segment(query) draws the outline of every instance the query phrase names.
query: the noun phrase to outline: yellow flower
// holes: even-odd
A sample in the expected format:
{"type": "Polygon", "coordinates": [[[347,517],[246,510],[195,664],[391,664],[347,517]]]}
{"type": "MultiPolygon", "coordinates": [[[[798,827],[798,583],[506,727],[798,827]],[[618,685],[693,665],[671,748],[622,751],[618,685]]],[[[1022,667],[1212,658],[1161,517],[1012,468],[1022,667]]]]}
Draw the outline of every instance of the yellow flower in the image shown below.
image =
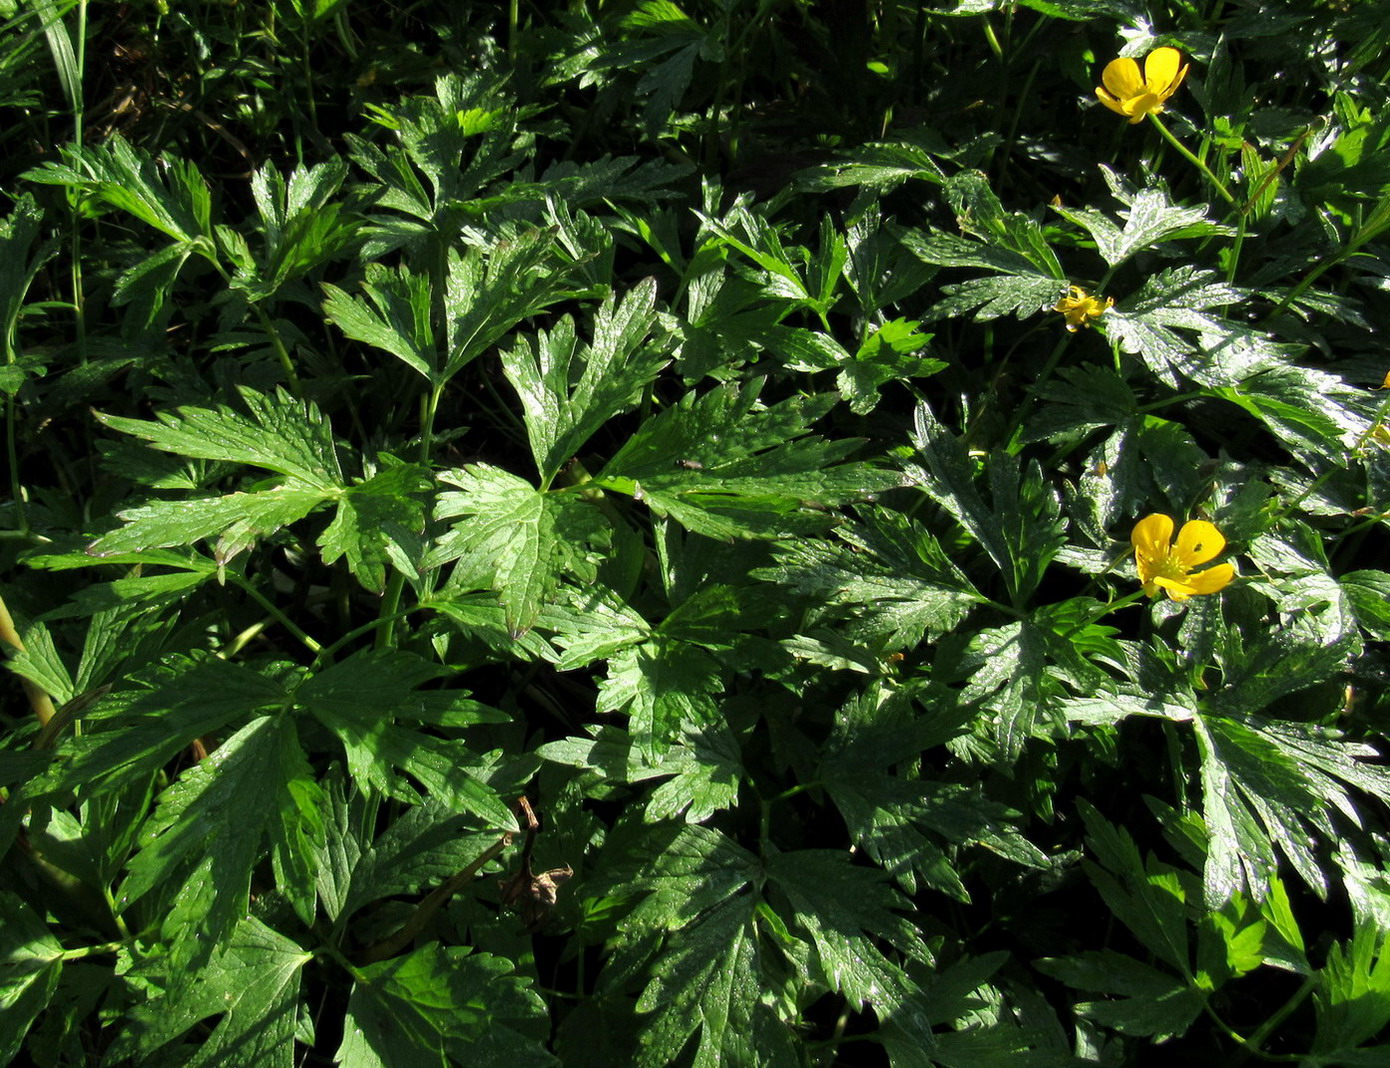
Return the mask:
{"type": "Polygon", "coordinates": [[[1173,601],[1185,601],[1190,595],[1216,593],[1231,582],[1236,570],[1231,563],[1224,563],[1193,574],[1193,568],[1210,561],[1222,552],[1226,544],[1225,538],[1212,523],[1198,519],[1186,522],[1179,532],[1176,543],[1171,542],[1175,523],[1168,515],[1152,514],[1140,520],[1133,529],[1132,538],[1138,575],[1146,594],[1154,598],[1163,589],[1173,601]]]}
{"type": "Polygon", "coordinates": [[[1097,98],[1108,108],[1129,118],[1131,125],[1140,122],[1146,114],[1163,112],[1165,103],[1179,87],[1188,69],[1187,64],[1179,68],[1182,56],[1175,48],[1161,47],[1149,53],[1144,62],[1143,77],[1136,61],[1127,57],[1118,58],[1107,64],[1102,74],[1103,87],[1096,87],[1097,98]]]}
{"type": "Polygon", "coordinates": [[[1080,327],[1089,325],[1089,321],[1100,316],[1114,304],[1114,297],[1109,297],[1103,302],[1098,298],[1090,296],[1081,287],[1073,285],[1068,287],[1067,294],[1058,301],[1053,310],[1065,315],[1068,332],[1076,332],[1080,327]]]}

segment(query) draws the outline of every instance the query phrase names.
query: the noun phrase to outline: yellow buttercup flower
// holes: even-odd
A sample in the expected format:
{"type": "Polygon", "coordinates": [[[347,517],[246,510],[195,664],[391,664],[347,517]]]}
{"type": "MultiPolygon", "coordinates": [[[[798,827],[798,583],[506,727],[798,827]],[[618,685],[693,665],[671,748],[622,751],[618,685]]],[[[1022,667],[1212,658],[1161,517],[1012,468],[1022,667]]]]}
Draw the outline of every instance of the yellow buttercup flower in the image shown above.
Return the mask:
{"type": "Polygon", "coordinates": [[[1163,112],[1165,103],[1179,87],[1188,69],[1187,65],[1180,66],[1181,54],[1171,47],[1159,47],[1145,57],[1142,77],[1136,60],[1126,57],[1117,58],[1106,65],[1102,74],[1103,87],[1096,87],[1097,98],[1108,108],[1128,118],[1131,124],[1139,123],[1147,114],[1163,112]]]}
{"type": "Polygon", "coordinates": [[[1107,297],[1103,303],[1099,298],[1090,296],[1081,287],[1073,285],[1068,287],[1067,294],[1060,299],[1053,309],[1065,316],[1068,331],[1075,332],[1081,327],[1089,325],[1090,320],[1100,316],[1114,304],[1114,297],[1107,297]]]}
{"type": "Polygon", "coordinates": [[[1154,598],[1163,589],[1172,600],[1184,601],[1191,595],[1216,593],[1230,583],[1236,573],[1232,563],[1224,563],[1193,574],[1194,568],[1213,559],[1223,551],[1227,540],[1212,523],[1202,520],[1187,521],[1178,533],[1176,544],[1172,542],[1174,522],[1168,515],[1152,514],[1140,520],[1133,529],[1132,538],[1138,575],[1146,594],[1154,598]]]}

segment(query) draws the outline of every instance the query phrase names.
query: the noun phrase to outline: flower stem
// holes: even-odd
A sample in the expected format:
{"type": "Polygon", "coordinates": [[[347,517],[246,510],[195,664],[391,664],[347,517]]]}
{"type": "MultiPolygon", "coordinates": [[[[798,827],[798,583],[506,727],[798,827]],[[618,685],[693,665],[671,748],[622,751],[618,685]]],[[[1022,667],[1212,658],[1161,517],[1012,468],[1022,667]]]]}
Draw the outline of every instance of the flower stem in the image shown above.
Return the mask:
{"type": "Polygon", "coordinates": [[[1156,114],[1151,112],[1146,116],[1167,142],[1205,175],[1228,205],[1235,207],[1237,201],[1214,172],[1175,137],[1156,114]]]}

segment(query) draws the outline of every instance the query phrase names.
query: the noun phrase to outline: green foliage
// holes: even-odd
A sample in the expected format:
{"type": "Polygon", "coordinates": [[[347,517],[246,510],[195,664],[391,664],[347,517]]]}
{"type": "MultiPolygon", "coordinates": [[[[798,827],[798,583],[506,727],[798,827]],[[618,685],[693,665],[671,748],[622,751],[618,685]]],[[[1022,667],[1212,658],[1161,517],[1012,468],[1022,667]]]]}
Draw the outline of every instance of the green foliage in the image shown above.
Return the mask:
{"type": "Polygon", "coordinates": [[[1384,1064],[1390,1015],[1390,723],[1386,311],[1390,192],[1386,4],[1097,0],[850,5],[649,0],[604,4],[57,4],[0,4],[5,216],[0,222],[0,381],[8,478],[0,495],[0,637],[6,653],[0,764],[0,1064],[774,1066],[886,1063],[907,1068],[1279,1060],[1331,1067],[1384,1064]],[[1160,112],[1132,126],[1093,99],[1106,62],[1176,47],[1188,74],[1160,112]],[[1170,516],[1176,545],[1131,544],[1137,521],[1170,516]],[[1204,567],[1235,569],[1222,589],[1172,597],[1204,567]]]}

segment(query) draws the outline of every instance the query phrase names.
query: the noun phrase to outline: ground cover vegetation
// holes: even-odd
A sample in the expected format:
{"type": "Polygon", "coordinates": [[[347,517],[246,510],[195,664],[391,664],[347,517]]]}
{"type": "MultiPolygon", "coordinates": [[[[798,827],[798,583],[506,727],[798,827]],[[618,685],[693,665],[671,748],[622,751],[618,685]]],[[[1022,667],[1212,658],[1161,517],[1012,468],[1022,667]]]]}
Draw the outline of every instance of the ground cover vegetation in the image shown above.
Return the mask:
{"type": "Polygon", "coordinates": [[[1390,819],[1390,657],[1390,391],[1390,3],[1304,0],[578,0],[565,4],[4,0],[0,5],[0,327],[7,478],[0,510],[0,630],[7,652],[0,761],[0,1062],[58,1065],[863,1065],[1390,1064],[1390,819]]]}

